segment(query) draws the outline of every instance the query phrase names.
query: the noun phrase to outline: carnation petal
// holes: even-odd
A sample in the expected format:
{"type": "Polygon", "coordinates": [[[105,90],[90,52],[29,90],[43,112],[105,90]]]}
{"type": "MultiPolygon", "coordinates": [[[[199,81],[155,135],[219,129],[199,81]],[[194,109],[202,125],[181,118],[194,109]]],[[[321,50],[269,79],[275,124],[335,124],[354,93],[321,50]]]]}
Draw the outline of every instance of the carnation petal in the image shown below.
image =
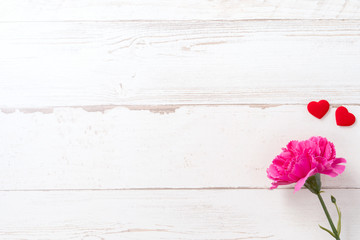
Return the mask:
{"type": "Polygon", "coordinates": [[[335,158],[335,161],[334,159],[333,164],[346,163],[347,162],[346,159],[342,158],[335,158]]]}
{"type": "Polygon", "coordinates": [[[338,173],[333,170],[335,169],[330,169],[326,170],[320,173],[326,175],[327,175],[331,177],[335,177],[339,175],[338,173]]]}
{"type": "Polygon", "coordinates": [[[329,167],[329,168],[325,170],[320,172],[320,173],[331,176],[331,177],[335,177],[344,172],[345,168],[345,166],[343,165],[338,165],[341,163],[346,163],[346,159],[342,158],[336,158],[329,167]]]}
{"type": "Polygon", "coordinates": [[[296,192],[300,190],[303,186],[308,178],[311,176],[315,175],[316,173],[316,168],[315,168],[310,171],[308,173],[304,178],[302,178],[296,183],[294,192],[296,192]]]}
{"type": "Polygon", "coordinates": [[[312,157],[307,154],[304,154],[298,158],[298,162],[295,168],[299,168],[306,173],[311,170],[311,167],[312,157]]]}
{"type": "Polygon", "coordinates": [[[329,141],[324,150],[323,156],[328,159],[332,159],[334,156],[335,152],[334,145],[331,143],[329,141]]]}
{"type": "Polygon", "coordinates": [[[282,181],[275,181],[271,183],[272,185],[270,188],[271,190],[276,188],[281,185],[287,185],[291,183],[292,183],[294,182],[282,181]]]}
{"type": "Polygon", "coordinates": [[[267,170],[268,177],[271,179],[275,179],[274,180],[280,176],[279,170],[278,170],[274,164],[272,164],[267,170]]]}
{"type": "Polygon", "coordinates": [[[343,165],[336,165],[335,167],[334,165],[334,170],[338,175],[344,172],[345,168],[345,166],[343,165]]]}

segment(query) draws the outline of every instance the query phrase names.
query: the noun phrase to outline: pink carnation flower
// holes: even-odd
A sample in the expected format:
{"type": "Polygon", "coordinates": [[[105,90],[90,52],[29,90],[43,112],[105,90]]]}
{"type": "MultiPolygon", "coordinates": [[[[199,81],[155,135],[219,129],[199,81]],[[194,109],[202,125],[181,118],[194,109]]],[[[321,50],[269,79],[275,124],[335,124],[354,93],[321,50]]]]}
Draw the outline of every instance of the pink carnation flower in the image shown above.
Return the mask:
{"type": "Polygon", "coordinates": [[[295,188],[295,192],[301,189],[301,188],[305,183],[308,178],[318,173],[328,175],[332,177],[335,177],[340,174],[345,170],[345,165],[338,165],[347,161],[343,158],[336,158],[336,154],[334,144],[330,142],[325,138],[321,137],[312,137],[308,140],[302,141],[290,141],[286,147],[282,149],[282,153],[275,158],[270,166],[267,170],[267,177],[273,180],[271,189],[275,189],[280,185],[285,185],[293,183],[296,183],[295,188]]]}

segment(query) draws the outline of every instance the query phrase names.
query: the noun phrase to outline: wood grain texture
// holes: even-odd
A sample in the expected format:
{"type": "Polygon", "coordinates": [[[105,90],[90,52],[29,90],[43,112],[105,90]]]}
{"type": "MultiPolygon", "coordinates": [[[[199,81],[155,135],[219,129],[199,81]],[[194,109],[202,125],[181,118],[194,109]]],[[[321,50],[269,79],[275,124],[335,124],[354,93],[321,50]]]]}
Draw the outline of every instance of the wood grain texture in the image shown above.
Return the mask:
{"type": "Polygon", "coordinates": [[[0,107],[38,107],[57,106],[116,105],[201,104],[306,104],[309,98],[326,98],[335,104],[360,104],[360,83],[358,79],[360,72],[360,20],[309,21],[270,21],[139,21],[83,23],[1,23],[0,49],[1,53],[0,86],[0,107]]]}
{"type": "MultiPolygon", "coordinates": [[[[163,111],[134,109],[121,107],[100,111],[90,112],[80,108],[57,108],[50,112],[40,112],[24,113],[18,111],[0,114],[0,136],[2,136],[0,152],[2,175],[0,182],[0,189],[111,189],[134,188],[210,188],[214,187],[269,188],[270,182],[266,176],[266,169],[273,159],[290,140],[300,140],[319,135],[332,140],[337,148],[337,155],[348,160],[347,169],[344,174],[335,179],[324,177],[324,186],[334,188],[360,188],[360,161],[358,161],[360,136],[358,123],[351,127],[337,127],[334,118],[334,108],[320,121],[306,112],[306,107],[292,105],[264,108],[253,108],[245,106],[186,106],[172,109],[168,108],[163,111]]],[[[348,110],[360,117],[360,106],[350,106],[348,110]]]]}
{"type": "Polygon", "coordinates": [[[64,240],[112,240],[127,239],[216,240],[265,239],[272,240],[329,239],[329,235],[318,228],[317,224],[328,225],[315,196],[305,190],[292,195],[293,189],[267,190],[270,184],[265,172],[271,161],[290,139],[306,139],[314,135],[323,135],[336,144],[337,155],[348,159],[346,171],[336,179],[324,177],[325,198],[334,217],[336,212],[329,202],[329,194],[335,194],[343,214],[342,239],[355,240],[360,234],[360,172],[359,123],[347,128],[335,126],[334,107],[344,104],[359,118],[360,110],[360,0],[243,0],[239,1],[147,0],[53,0],[5,0],[0,2],[0,224],[0,240],[64,240]],[[325,98],[332,104],[330,111],[321,121],[309,115],[304,105],[310,101],[325,98]]]}
{"type": "Polygon", "coordinates": [[[157,20],[163,20],[216,19],[359,19],[360,15],[360,2],[356,0],[304,0],[300,1],[292,0],[244,0],[240,1],[232,0],[228,1],[216,0],[199,0],[195,1],[189,0],[175,0],[171,1],[161,0],[94,0],[90,1],[86,0],[79,0],[75,1],[67,0],[48,1],[40,0],[11,0],[11,1],[0,1],[0,21],[58,21],[69,20],[73,21],[86,20],[94,21],[113,20],[136,20],[140,19],[157,20]]]}
{"type": "MultiPolygon", "coordinates": [[[[306,190],[293,194],[291,190],[212,190],[200,191],[100,191],[0,192],[0,238],[8,240],[26,239],[31,240],[59,239],[88,240],[109,240],[128,239],[147,240],[151,239],[206,240],[260,239],[275,240],[299,240],[307,239],[328,240],[330,236],[319,228],[318,224],[328,226],[327,221],[321,210],[317,197],[306,190]]],[[[360,210],[359,206],[360,196],[360,190],[330,190],[323,195],[332,215],[336,216],[335,210],[330,201],[330,194],[336,196],[343,215],[342,239],[351,240],[357,240],[360,233],[360,210]]]]}

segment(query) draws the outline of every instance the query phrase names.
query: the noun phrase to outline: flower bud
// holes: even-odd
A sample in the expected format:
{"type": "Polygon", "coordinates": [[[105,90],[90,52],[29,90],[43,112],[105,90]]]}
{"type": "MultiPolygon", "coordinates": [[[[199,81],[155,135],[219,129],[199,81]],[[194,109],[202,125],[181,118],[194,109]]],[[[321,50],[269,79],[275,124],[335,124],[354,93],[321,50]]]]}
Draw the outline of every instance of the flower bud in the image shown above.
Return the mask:
{"type": "Polygon", "coordinates": [[[336,198],[335,197],[331,195],[331,199],[332,203],[336,203],[336,198]]]}

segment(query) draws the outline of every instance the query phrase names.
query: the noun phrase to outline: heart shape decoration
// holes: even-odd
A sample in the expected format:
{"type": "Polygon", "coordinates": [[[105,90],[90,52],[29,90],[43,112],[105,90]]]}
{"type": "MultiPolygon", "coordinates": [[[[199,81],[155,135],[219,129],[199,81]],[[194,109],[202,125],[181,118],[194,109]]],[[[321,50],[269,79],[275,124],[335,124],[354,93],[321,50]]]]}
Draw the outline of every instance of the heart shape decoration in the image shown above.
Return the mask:
{"type": "Polygon", "coordinates": [[[320,100],[319,102],[314,101],[310,102],[307,106],[307,108],[310,114],[311,114],[317,118],[320,119],[328,112],[330,106],[328,102],[329,101],[324,100],[320,100]]]}
{"type": "Polygon", "coordinates": [[[353,125],[356,119],[354,115],[348,111],[346,107],[342,106],[341,106],[337,108],[335,114],[336,118],[336,122],[338,126],[349,126],[353,125]]]}

